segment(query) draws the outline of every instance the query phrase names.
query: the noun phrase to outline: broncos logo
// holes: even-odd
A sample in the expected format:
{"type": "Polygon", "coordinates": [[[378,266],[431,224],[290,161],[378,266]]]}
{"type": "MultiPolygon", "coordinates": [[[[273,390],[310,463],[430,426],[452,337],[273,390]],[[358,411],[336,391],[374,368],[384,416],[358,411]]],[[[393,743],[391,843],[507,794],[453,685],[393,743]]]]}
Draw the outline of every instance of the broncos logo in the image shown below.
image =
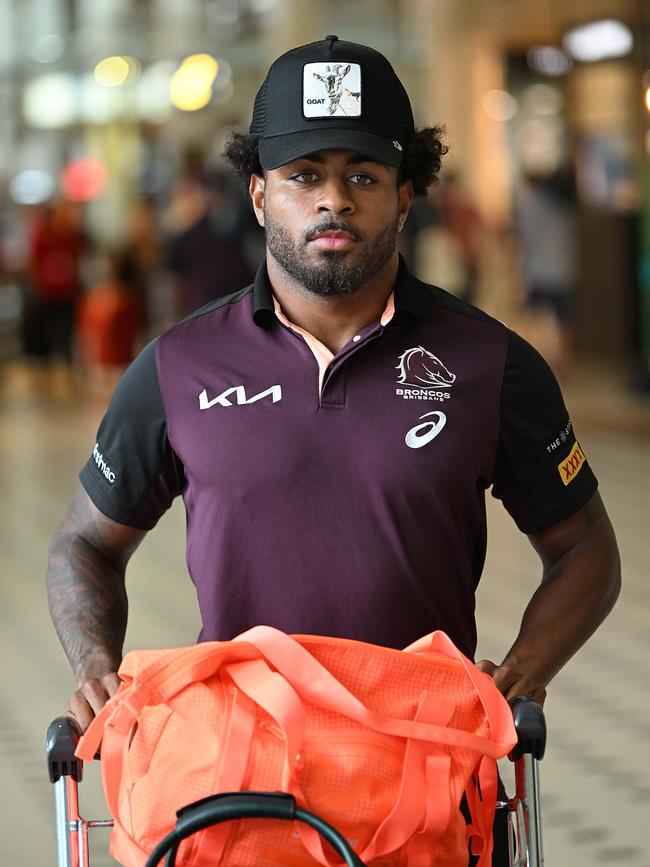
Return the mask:
{"type": "Polygon", "coordinates": [[[450,388],[456,378],[455,374],[451,373],[437,357],[422,347],[418,346],[407,350],[400,356],[397,368],[399,370],[398,383],[423,388],[450,388]]]}

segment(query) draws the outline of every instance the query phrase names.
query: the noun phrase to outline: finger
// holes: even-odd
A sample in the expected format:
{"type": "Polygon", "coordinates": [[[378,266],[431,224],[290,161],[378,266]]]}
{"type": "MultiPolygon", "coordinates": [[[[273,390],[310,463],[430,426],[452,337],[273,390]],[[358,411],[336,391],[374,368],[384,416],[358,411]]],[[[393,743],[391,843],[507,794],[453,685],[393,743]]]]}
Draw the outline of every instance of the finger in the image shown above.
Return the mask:
{"type": "Polygon", "coordinates": [[[76,692],[71,698],[65,709],[65,714],[71,717],[77,721],[81,728],[82,732],[86,730],[95,716],[94,710],[80,693],[76,692]]]}
{"type": "Polygon", "coordinates": [[[538,684],[534,684],[529,681],[515,683],[504,693],[509,702],[516,698],[524,697],[533,700],[543,707],[545,701],[547,696],[547,692],[545,688],[538,684]]]}
{"type": "Polygon", "coordinates": [[[103,678],[90,680],[81,685],[77,691],[77,694],[81,694],[90,706],[96,715],[111,696],[110,690],[116,691],[113,680],[109,679],[110,675],[105,675],[103,678]]]}
{"type": "Polygon", "coordinates": [[[107,696],[112,697],[116,693],[121,683],[121,681],[117,673],[109,673],[101,678],[102,684],[106,690],[107,696]]]}
{"type": "Polygon", "coordinates": [[[493,677],[495,671],[497,667],[495,663],[491,661],[486,659],[482,659],[476,663],[476,667],[481,671],[493,677]]]}

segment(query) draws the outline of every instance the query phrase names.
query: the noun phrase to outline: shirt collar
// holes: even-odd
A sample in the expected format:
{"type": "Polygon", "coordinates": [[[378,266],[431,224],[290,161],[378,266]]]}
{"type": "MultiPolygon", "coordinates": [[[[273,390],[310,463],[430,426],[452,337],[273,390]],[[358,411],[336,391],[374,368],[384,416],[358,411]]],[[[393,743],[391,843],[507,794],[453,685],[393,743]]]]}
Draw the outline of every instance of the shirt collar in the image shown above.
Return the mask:
{"type": "MultiPolygon", "coordinates": [[[[435,304],[429,288],[410,273],[402,256],[400,255],[398,272],[394,288],[395,310],[397,314],[404,311],[418,317],[423,317],[430,314],[435,304]]],[[[256,274],[253,290],[253,320],[258,326],[267,328],[276,320],[272,287],[269,279],[265,259],[260,265],[256,274]]]]}

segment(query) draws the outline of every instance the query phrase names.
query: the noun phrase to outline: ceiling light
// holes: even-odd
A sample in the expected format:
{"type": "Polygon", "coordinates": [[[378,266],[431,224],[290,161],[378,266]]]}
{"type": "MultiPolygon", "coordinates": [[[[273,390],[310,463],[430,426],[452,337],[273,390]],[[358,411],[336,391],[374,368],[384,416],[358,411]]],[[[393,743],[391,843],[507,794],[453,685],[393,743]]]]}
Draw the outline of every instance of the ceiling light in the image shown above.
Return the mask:
{"type": "Polygon", "coordinates": [[[614,19],[606,19],[592,22],[574,28],[567,33],[563,41],[564,48],[577,60],[584,62],[594,62],[606,59],[622,57],[630,53],[633,45],[633,36],[629,27],[622,22],[614,19]]]}

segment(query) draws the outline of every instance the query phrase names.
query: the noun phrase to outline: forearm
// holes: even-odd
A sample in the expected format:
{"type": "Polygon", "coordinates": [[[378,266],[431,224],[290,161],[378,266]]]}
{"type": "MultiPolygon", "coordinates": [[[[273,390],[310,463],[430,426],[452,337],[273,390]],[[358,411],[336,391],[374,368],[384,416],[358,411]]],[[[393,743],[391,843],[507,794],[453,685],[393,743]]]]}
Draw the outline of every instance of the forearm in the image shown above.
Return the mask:
{"type": "Polygon", "coordinates": [[[499,666],[489,660],[480,660],[478,667],[493,676],[496,684],[508,699],[523,694],[544,702],[547,684],[594,632],[613,607],[620,589],[620,563],[615,536],[599,495],[596,493],[588,503],[572,517],[529,538],[543,563],[543,579],[526,608],[517,638],[499,666]]]}
{"type": "Polygon", "coordinates": [[[121,661],[126,628],[128,607],[125,585],[125,570],[129,559],[145,533],[111,521],[96,508],[86,493],[79,489],[53,539],[50,549],[47,573],[47,585],[50,611],[57,633],[79,683],[116,671],[121,661]]]}
{"type": "Polygon", "coordinates": [[[101,552],[85,539],[62,528],[53,538],[47,572],[47,584],[50,613],[59,638],[79,684],[119,668],[126,628],[128,607],[123,573],[107,560],[101,552]]]}
{"type": "Polygon", "coordinates": [[[617,554],[611,550],[606,554],[597,546],[578,545],[566,553],[545,572],[542,583],[531,599],[525,611],[517,638],[503,661],[502,666],[512,667],[525,673],[542,686],[546,686],[554,676],[583,645],[607,616],[616,601],[620,587],[620,573],[617,554]]]}

